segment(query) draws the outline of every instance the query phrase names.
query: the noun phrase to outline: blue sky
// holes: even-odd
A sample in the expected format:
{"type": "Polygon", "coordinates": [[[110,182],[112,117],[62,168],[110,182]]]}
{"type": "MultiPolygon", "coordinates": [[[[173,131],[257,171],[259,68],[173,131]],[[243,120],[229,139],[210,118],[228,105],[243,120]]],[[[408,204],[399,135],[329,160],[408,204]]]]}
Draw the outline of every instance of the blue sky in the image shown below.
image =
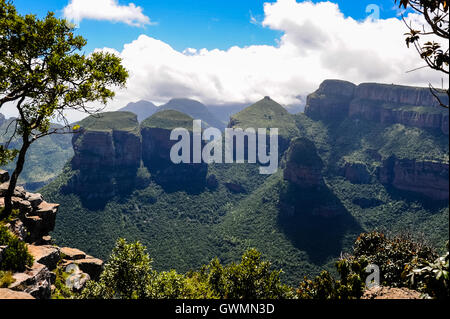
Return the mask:
{"type": "MultiPolygon", "coordinates": [[[[155,24],[139,27],[135,27],[119,22],[99,21],[86,19],[81,22],[79,32],[88,39],[87,53],[96,48],[109,47],[120,51],[125,43],[129,43],[142,34],[162,40],[170,45],[175,49],[181,51],[188,47],[213,49],[217,48],[223,50],[233,46],[245,46],[257,44],[263,44],[274,45],[282,33],[250,22],[252,16],[259,22],[264,18],[263,4],[270,1],[246,0],[229,1],[217,0],[120,0],[119,5],[126,5],[131,2],[143,9],[143,13],[149,17],[155,24]]],[[[349,16],[359,20],[367,17],[366,9],[369,4],[377,4],[380,8],[380,18],[395,17],[397,12],[394,8],[394,0],[384,0],[380,1],[368,0],[342,0],[332,2],[337,3],[345,16],[349,16]]],[[[43,17],[47,11],[54,11],[58,17],[63,17],[63,9],[70,1],[52,0],[15,0],[14,3],[21,14],[33,13],[43,17]]]]}
{"type": "MultiPolygon", "coordinates": [[[[442,75],[429,69],[421,69],[415,72],[407,72],[420,67],[424,64],[415,50],[406,48],[404,33],[408,31],[398,15],[398,7],[393,0],[356,0],[322,1],[278,0],[268,1],[246,0],[234,1],[200,0],[43,0],[36,1],[13,0],[21,14],[33,13],[42,18],[49,10],[55,12],[57,17],[65,17],[80,24],[76,32],[89,40],[84,53],[89,53],[96,49],[107,50],[119,55],[130,74],[126,89],[116,90],[116,96],[108,106],[108,110],[116,110],[132,102],[146,100],[160,105],[175,97],[191,98],[207,104],[251,103],[269,95],[284,106],[304,105],[307,95],[315,91],[325,79],[342,79],[358,84],[365,82],[392,83],[405,85],[426,86],[430,83],[440,87],[442,75]],[[374,6],[380,10],[377,19],[367,9],[374,6]]],[[[406,20],[419,26],[424,17],[408,13],[406,20]]]]}

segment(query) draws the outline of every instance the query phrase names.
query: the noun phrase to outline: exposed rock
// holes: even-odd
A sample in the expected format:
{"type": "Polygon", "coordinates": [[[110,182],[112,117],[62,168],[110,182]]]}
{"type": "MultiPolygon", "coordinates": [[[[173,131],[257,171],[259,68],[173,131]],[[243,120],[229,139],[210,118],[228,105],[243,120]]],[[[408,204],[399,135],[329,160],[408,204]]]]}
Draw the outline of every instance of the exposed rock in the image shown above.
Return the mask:
{"type": "Polygon", "coordinates": [[[56,216],[59,206],[59,204],[54,204],[48,203],[44,201],[36,207],[37,209],[26,215],[23,221],[25,226],[30,232],[30,236],[28,239],[31,243],[39,240],[44,236],[54,229],[55,224],[56,216]]]}
{"type": "Polygon", "coordinates": [[[347,162],[343,168],[342,169],[342,175],[352,183],[357,184],[366,184],[370,183],[371,179],[371,176],[365,164],[363,163],[353,163],[347,162]]]}
{"type": "Polygon", "coordinates": [[[246,189],[241,185],[236,183],[228,182],[229,183],[225,183],[225,185],[231,192],[236,193],[246,193],[246,189]]]}
{"type": "Polygon", "coordinates": [[[86,258],[86,254],[82,251],[74,248],[64,247],[60,249],[61,253],[64,257],[64,259],[69,260],[75,260],[82,259],[86,258]]]}
{"type": "Polygon", "coordinates": [[[385,160],[382,167],[379,172],[379,179],[384,184],[391,185],[396,188],[402,190],[414,192],[421,194],[435,200],[449,200],[449,164],[429,161],[421,161],[406,159],[398,159],[393,156],[385,160]]]}
{"type": "Polygon", "coordinates": [[[27,237],[27,230],[24,225],[22,221],[19,219],[15,219],[13,220],[7,224],[8,229],[16,236],[21,240],[24,241],[27,237]]]}
{"type": "Polygon", "coordinates": [[[286,153],[285,160],[284,175],[284,179],[302,188],[311,188],[321,186],[323,183],[323,177],[321,172],[323,165],[321,158],[318,155],[314,143],[304,138],[297,138],[291,142],[290,146],[286,153]]]}
{"type": "Polygon", "coordinates": [[[9,181],[10,177],[8,171],[2,170],[0,168],[0,183],[3,183],[9,181]]]}
{"type": "MultiPolygon", "coordinates": [[[[193,119],[187,115],[174,110],[160,111],[147,119],[141,124],[142,146],[142,159],[144,164],[154,177],[158,183],[168,185],[184,185],[205,184],[208,167],[206,163],[193,163],[193,143],[192,124],[193,119]],[[186,128],[190,133],[190,163],[181,163],[177,164],[173,163],[170,157],[171,149],[178,141],[169,139],[173,128],[186,128]]],[[[201,144],[204,145],[204,140],[201,144]]]]}
{"type": "Polygon", "coordinates": [[[211,189],[216,189],[218,187],[219,183],[216,176],[214,174],[210,174],[212,175],[208,176],[206,183],[207,187],[211,189]]]}
{"type": "MultiPolygon", "coordinates": [[[[308,96],[304,114],[316,119],[341,119],[345,117],[363,119],[386,124],[401,124],[409,126],[439,130],[448,135],[448,111],[439,106],[437,101],[428,88],[422,88],[371,83],[364,83],[356,86],[348,82],[333,80],[325,80],[317,91],[308,96]]],[[[439,93],[440,97],[444,103],[448,102],[448,95],[439,93]]]]}
{"type": "Polygon", "coordinates": [[[105,263],[101,260],[87,255],[85,259],[78,259],[73,261],[80,269],[82,271],[86,273],[94,280],[98,280],[101,273],[103,269],[103,264],[105,263]]]}
{"type": "Polygon", "coordinates": [[[365,291],[361,299],[422,299],[421,293],[407,288],[394,288],[377,286],[369,289],[365,291]]]}
{"type": "Polygon", "coordinates": [[[34,209],[38,207],[43,201],[42,195],[38,193],[31,193],[27,192],[25,196],[25,198],[31,205],[34,209]]]}
{"type": "Polygon", "coordinates": [[[27,299],[35,299],[33,296],[28,293],[17,291],[12,290],[7,288],[0,288],[0,300],[4,300],[11,299],[9,300],[16,299],[24,300],[27,299]]]}
{"type": "MultiPolygon", "coordinates": [[[[57,204],[51,204],[44,201],[43,202],[42,195],[28,192],[21,186],[17,186],[14,191],[14,195],[11,199],[13,205],[13,209],[19,209],[19,219],[12,220],[8,225],[10,230],[18,237],[22,240],[33,242],[39,241],[51,231],[54,229],[56,215],[59,205],[57,204]],[[31,234],[28,237],[27,233],[31,234]]],[[[0,207],[4,207],[4,196],[9,186],[9,182],[0,183],[0,207]]]]}
{"type": "Polygon", "coordinates": [[[356,87],[354,84],[346,81],[334,80],[325,80],[320,86],[318,90],[307,97],[307,101],[305,109],[305,114],[315,119],[338,119],[346,116],[348,113],[350,103],[353,98],[356,87]]]}
{"type": "Polygon", "coordinates": [[[8,288],[16,291],[21,291],[29,294],[38,299],[46,299],[50,298],[51,294],[51,274],[47,267],[39,263],[35,262],[31,268],[25,272],[21,273],[16,273],[12,275],[15,280],[15,282],[11,284],[8,288]]]}
{"type": "Polygon", "coordinates": [[[122,182],[133,180],[141,162],[141,150],[142,146],[139,128],[139,124],[135,115],[129,112],[108,112],[100,114],[100,117],[91,116],[79,122],[80,128],[79,132],[73,136],[72,141],[74,156],[71,162],[72,168],[78,171],[68,183],[68,189],[88,199],[99,198],[109,198],[121,192],[121,187],[130,188],[122,182]]]}
{"type": "Polygon", "coordinates": [[[35,262],[45,265],[48,269],[52,270],[56,268],[57,264],[60,259],[60,251],[59,247],[48,245],[37,246],[33,245],[28,245],[28,250],[33,257],[35,262]]]}

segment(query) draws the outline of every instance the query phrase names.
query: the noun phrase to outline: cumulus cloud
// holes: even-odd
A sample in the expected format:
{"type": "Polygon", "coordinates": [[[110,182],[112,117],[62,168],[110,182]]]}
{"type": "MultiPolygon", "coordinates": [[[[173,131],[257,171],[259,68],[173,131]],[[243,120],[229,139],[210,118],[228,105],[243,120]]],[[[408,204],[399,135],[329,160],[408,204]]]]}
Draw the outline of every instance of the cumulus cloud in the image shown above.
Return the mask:
{"type": "MultiPolygon", "coordinates": [[[[232,47],[227,50],[213,50],[188,48],[183,51],[177,51],[163,41],[144,35],[126,45],[120,53],[124,64],[131,73],[127,89],[117,92],[117,96],[110,109],[116,109],[132,101],[144,99],[163,104],[172,97],[187,97],[197,99],[205,103],[253,102],[267,95],[285,105],[299,103],[299,98],[317,89],[320,83],[327,78],[344,79],[355,83],[368,82],[378,82],[425,86],[430,82],[439,85],[442,77],[440,73],[427,69],[406,73],[408,71],[423,65],[415,50],[407,48],[404,41],[405,25],[398,18],[359,21],[344,16],[337,5],[329,2],[314,3],[291,0],[279,0],[274,3],[265,3],[263,27],[282,31],[283,35],[278,41],[278,45],[258,45],[243,47],[232,47]]],[[[422,17],[410,13],[406,20],[421,21],[422,17]]]]}
{"type": "Polygon", "coordinates": [[[115,22],[122,22],[132,26],[142,27],[143,26],[151,23],[150,18],[143,14],[142,8],[135,5],[136,4],[131,3],[126,6],[122,5],[119,5],[118,0],[70,0],[69,4],[63,9],[64,15],[67,19],[80,23],[83,19],[104,20],[115,22]]]}

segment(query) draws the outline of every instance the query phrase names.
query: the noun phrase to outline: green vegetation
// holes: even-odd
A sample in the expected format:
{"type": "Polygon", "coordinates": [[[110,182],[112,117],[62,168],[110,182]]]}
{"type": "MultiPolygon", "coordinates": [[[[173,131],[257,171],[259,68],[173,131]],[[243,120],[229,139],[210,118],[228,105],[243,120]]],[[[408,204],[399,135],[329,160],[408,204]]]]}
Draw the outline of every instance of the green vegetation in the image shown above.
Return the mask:
{"type": "Polygon", "coordinates": [[[245,252],[239,264],[233,263],[227,266],[222,266],[217,258],[197,272],[190,271],[187,275],[182,275],[173,270],[159,273],[152,269],[152,262],[143,245],[138,242],[128,243],[123,239],[119,239],[112,252],[111,256],[102,273],[98,282],[90,281],[87,286],[82,292],[81,298],[96,299],[110,299],[114,298],[125,299],[182,299],[186,298],[195,299],[204,298],[215,299],[219,298],[236,299],[275,299],[288,297],[290,291],[288,287],[281,284],[279,276],[281,271],[271,270],[271,263],[261,260],[261,254],[255,250],[249,250],[245,252]]]}
{"type": "Polygon", "coordinates": [[[164,110],[166,111],[161,111],[154,114],[150,117],[144,120],[141,124],[141,128],[160,128],[170,130],[177,128],[184,128],[192,131],[193,120],[190,116],[175,110],[164,110]]]}
{"type": "Polygon", "coordinates": [[[171,100],[166,104],[159,107],[158,111],[170,110],[174,110],[188,115],[194,119],[198,120],[198,119],[202,120],[203,127],[210,126],[216,128],[221,129],[225,128],[224,124],[217,119],[209,110],[206,106],[199,102],[194,100],[182,98],[177,98],[171,100]]]}
{"type": "MultiPolygon", "coordinates": [[[[98,113],[99,109],[89,107],[88,103],[99,102],[104,105],[115,96],[112,87],[124,87],[129,74],[121,64],[121,59],[112,53],[97,52],[87,55],[80,53],[87,42],[83,37],[74,35],[75,26],[70,24],[67,20],[55,18],[54,13],[50,12],[42,19],[33,14],[20,15],[11,1],[0,0],[0,108],[7,103],[13,104],[19,114],[14,131],[14,136],[20,136],[22,143],[18,152],[15,168],[11,175],[9,186],[4,195],[4,209],[0,218],[7,218],[12,212],[12,197],[21,172],[22,173],[28,149],[35,141],[52,134],[63,133],[70,133],[73,129],[65,117],[67,110],[76,110],[90,114],[98,113]],[[66,124],[62,129],[51,127],[51,120],[56,118],[61,120],[66,124]]],[[[4,163],[6,158],[10,158],[8,141],[0,150],[0,162],[4,163]]]]}
{"type": "Polygon", "coordinates": [[[279,128],[279,135],[284,138],[289,139],[298,136],[298,129],[295,124],[295,121],[292,115],[287,112],[286,109],[276,102],[268,98],[266,98],[248,107],[231,117],[230,122],[233,127],[246,128],[252,128],[256,129],[261,128],[279,128]]]}
{"type": "Polygon", "coordinates": [[[90,281],[78,297],[84,299],[248,299],[289,299],[293,298],[304,299],[360,299],[366,288],[366,281],[370,273],[367,269],[370,263],[377,262],[383,275],[382,284],[392,287],[417,287],[422,291],[426,291],[432,298],[448,298],[448,252],[434,263],[420,269],[415,261],[420,259],[424,262],[430,261],[432,249],[425,244],[403,235],[389,237],[377,232],[360,234],[353,247],[353,255],[344,255],[334,263],[340,279],[335,279],[331,273],[325,270],[311,280],[305,276],[296,289],[281,283],[280,275],[283,271],[274,269],[271,263],[262,259],[262,254],[255,249],[249,249],[243,253],[239,263],[233,263],[223,266],[217,257],[196,271],[190,271],[185,274],[179,274],[174,270],[158,272],[152,268],[152,260],[140,242],[129,243],[123,239],[118,240],[98,282],[90,281]],[[414,277],[414,280],[404,280],[407,278],[414,277]],[[403,276],[397,276],[400,271],[403,276]]]}
{"type": "Polygon", "coordinates": [[[6,246],[2,254],[2,258],[0,262],[0,270],[13,271],[24,271],[27,266],[31,266],[33,263],[33,257],[29,253],[26,244],[11,233],[9,231],[6,226],[0,225],[0,246],[6,246]]]}
{"type": "Polygon", "coordinates": [[[137,120],[137,116],[130,112],[104,112],[94,115],[90,116],[77,123],[82,129],[87,129],[91,131],[108,131],[117,130],[124,131],[137,132],[139,128],[139,124],[137,120]]]}
{"type": "Polygon", "coordinates": [[[0,271],[0,288],[6,288],[10,286],[11,284],[15,282],[15,280],[13,277],[13,273],[10,271],[0,271]]]}
{"type": "MultiPolygon", "coordinates": [[[[47,136],[40,139],[31,145],[27,154],[23,170],[18,180],[18,184],[23,184],[28,191],[34,191],[42,187],[52,179],[59,175],[67,161],[73,156],[73,151],[71,143],[72,135],[68,134],[57,134],[47,136]]],[[[14,128],[14,123],[11,124],[11,118],[0,126],[0,145],[6,143],[11,136],[14,128]],[[9,130],[7,131],[9,125],[9,130]]],[[[14,137],[9,145],[10,149],[20,149],[22,144],[19,138],[14,137]]],[[[14,161],[4,166],[1,166],[2,169],[13,172],[16,162],[14,161]]],[[[51,127],[61,127],[53,123],[51,127]]]]}
{"type": "MultiPolygon", "coordinates": [[[[393,155],[411,158],[448,161],[448,138],[436,132],[397,124],[389,126],[362,121],[345,120],[338,122],[315,121],[302,114],[291,116],[295,121],[300,139],[313,141],[319,156],[311,161],[322,160],[325,185],[319,190],[309,192],[298,189],[284,180],[282,169],[270,177],[259,175],[257,165],[245,164],[213,164],[208,166],[208,176],[214,175],[218,184],[217,188],[201,188],[194,185],[169,192],[158,184],[146,168],[139,168],[138,183],[125,194],[115,196],[100,209],[87,209],[78,195],[65,191],[74,173],[68,165],[61,175],[41,190],[47,200],[61,204],[53,236],[58,244],[77,247],[92,255],[105,259],[119,237],[140,241],[148,247],[150,255],[155,257],[153,268],[158,271],[173,269],[182,273],[199,268],[217,256],[225,263],[236,262],[246,250],[253,247],[274,262],[274,266],[284,271],[281,277],[283,282],[294,285],[301,277],[318,275],[323,268],[336,275],[334,264],[342,252],[350,252],[354,239],[362,232],[377,229],[396,232],[405,229],[426,234],[433,245],[441,252],[448,238],[448,204],[429,201],[388,188],[375,179],[369,184],[353,184],[340,175],[340,170],[346,161],[363,163],[373,175],[383,159],[393,155]],[[236,183],[246,190],[242,193],[234,193],[227,189],[225,183],[236,183]],[[327,214],[328,209],[339,214],[325,218],[314,214],[327,214]],[[320,209],[325,203],[327,209],[320,209]]],[[[152,126],[167,126],[157,118],[165,112],[161,112],[148,119],[152,126]]],[[[182,117],[188,128],[192,120],[180,113],[174,113],[182,117]]],[[[169,123],[170,128],[180,124],[169,123]]],[[[171,119],[165,116],[161,120],[171,119]]]]}

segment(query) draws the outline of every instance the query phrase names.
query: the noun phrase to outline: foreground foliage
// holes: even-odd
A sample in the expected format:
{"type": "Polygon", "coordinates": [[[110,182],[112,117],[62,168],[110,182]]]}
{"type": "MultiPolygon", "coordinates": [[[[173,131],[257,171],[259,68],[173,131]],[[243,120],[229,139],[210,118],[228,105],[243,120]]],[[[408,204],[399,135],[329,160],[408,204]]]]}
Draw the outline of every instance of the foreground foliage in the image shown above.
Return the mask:
{"type": "Polygon", "coordinates": [[[6,226],[0,225],[0,246],[6,246],[2,254],[2,257],[0,261],[0,270],[13,271],[24,271],[26,268],[26,266],[31,266],[33,263],[33,258],[29,253],[26,244],[18,238],[9,232],[6,226]]]}
{"type": "Polygon", "coordinates": [[[448,298],[448,252],[442,257],[430,262],[435,255],[432,248],[422,242],[417,241],[408,235],[387,236],[378,232],[362,233],[354,243],[354,255],[343,255],[335,264],[339,279],[335,279],[329,271],[323,271],[311,280],[305,277],[296,290],[282,283],[280,279],[281,270],[273,270],[271,263],[263,260],[261,253],[254,249],[246,250],[239,263],[234,263],[224,266],[217,257],[197,271],[190,271],[185,274],[179,274],[175,270],[158,272],[152,268],[152,260],[147,253],[145,247],[139,242],[129,243],[124,239],[118,240],[98,282],[90,281],[79,297],[83,299],[245,299],[360,299],[366,288],[368,275],[368,267],[371,263],[377,265],[380,270],[381,286],[414,288],[433,298],[448,298]]]}

